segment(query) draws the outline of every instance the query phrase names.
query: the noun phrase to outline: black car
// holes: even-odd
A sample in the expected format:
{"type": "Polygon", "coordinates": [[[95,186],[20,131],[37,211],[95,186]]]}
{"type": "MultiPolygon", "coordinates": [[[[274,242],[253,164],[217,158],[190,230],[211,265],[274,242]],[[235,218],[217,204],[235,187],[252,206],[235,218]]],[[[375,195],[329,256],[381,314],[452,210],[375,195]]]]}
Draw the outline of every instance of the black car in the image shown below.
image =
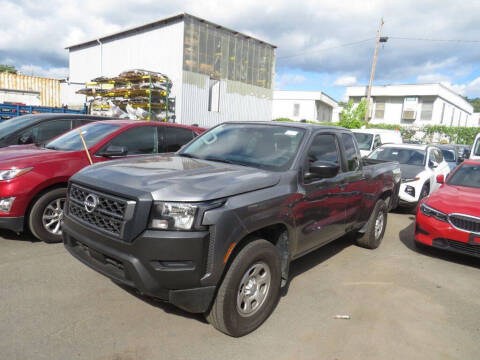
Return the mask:
{"type": "Polygon", "coordinates": [[[12,145],[21,145],[34,143],[39,144],[45,143],[51,139],[68,131],[79,126],[86,124],[93,121],[106,120],[110,118],[80,114],[48,113],[42,114],[32,114],[16,117],[0,122],[0,147],[4,147],[12,145]]]}

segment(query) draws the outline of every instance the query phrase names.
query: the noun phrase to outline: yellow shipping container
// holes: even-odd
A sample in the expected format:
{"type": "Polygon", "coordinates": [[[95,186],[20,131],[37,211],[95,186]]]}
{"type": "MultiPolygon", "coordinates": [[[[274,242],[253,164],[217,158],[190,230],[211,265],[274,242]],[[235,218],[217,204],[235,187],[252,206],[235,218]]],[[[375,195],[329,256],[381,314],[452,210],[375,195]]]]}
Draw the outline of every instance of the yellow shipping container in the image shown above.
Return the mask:
{"type": "Polygon", "coordinates": [[[61,107],[61,98],[60,81],[55,79],[45,78],[41,77],[7,73],[8,72],[0,73],[0,89],[31,91],[39,92],[40,96],[41,106],[57,107],[61,107]]]}

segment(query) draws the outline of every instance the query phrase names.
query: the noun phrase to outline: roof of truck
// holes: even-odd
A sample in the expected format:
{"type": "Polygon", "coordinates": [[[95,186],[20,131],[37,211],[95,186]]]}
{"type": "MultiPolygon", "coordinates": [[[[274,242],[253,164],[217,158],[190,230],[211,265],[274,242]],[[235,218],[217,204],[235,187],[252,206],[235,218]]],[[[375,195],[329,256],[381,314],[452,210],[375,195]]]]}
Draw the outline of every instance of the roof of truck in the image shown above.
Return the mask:
{"type": "Polygon", "coordinates": [[[309,123],[296,122],[280,121],[250,121],[246,122],[236,121],[231,122],[227,122],[224,124],[240,124],[245,125],[249,124],[264,125],[268,125],[288,127],[294,127],[312,129],[317,129],[322,128],[320,129],[341,130],[346,130],[350,131],[350,130],[342,127],[336,126],[320,125],[309,123]]]}

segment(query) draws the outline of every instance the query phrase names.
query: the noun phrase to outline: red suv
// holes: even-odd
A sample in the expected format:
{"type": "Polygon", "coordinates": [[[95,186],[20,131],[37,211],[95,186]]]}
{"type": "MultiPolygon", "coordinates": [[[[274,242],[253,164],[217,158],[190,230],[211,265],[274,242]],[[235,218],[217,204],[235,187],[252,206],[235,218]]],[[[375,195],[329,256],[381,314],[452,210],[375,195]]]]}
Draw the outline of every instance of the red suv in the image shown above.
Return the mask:
{"type": "Polygon", "coordinates": [[[198,127],[191,127],[167,123],[118,120],[111,120],[91,123],[70,131],[41,147],[32,145],[12,146],[0,150],[0,228],[9,229],[19,233],[27,227],[37,238],[46,242],[61,242],[61,223],[68,179],[79,170],[89,165],[89,159],[84,149],[79,132],[81,131],[93,163],[105,161],[114,158],[135,156],[175,151],[205,130],[198,127]]]}
{"type": "Polygon", "coordinates": [[[415,236],[416,244],[421,246],[425,245],[460,253],[480,257],[480,161],[466,160],[453,171],[444,182],[443,174],[437,177],[437,182],[443,184],[440,188],[424,200],[419,207],[416,218],[415,236]]]}

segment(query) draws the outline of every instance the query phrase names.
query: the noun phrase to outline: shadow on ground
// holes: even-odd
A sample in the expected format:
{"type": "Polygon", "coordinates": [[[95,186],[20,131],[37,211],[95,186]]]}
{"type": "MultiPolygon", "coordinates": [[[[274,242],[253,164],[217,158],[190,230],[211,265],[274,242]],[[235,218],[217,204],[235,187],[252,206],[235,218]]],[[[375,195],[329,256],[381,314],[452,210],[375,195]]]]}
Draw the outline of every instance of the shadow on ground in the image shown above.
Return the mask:
{"type": "Polygon", "coordinates": [[[399,236],[401,242],[409,249],[414,252],[427,256],[455,263],[462,265],[474,267],[480,269],[480,260],[474,257],[473,257],[435,248],[426,246],[424,247],[419,247],[415,244],[414,235],[414,228],[416,224],[412,223],[408,226],[400,231],[399,236]]]}
{"type": "Polygon", "coordinates": [[[25,232],[18,234],[12,231],[4,229],[0,230],[0,237],[4,240],[20,241],[31,242],[39,242],[39,240],[34,237],[31,233],[27,232],[25,232]]]}

